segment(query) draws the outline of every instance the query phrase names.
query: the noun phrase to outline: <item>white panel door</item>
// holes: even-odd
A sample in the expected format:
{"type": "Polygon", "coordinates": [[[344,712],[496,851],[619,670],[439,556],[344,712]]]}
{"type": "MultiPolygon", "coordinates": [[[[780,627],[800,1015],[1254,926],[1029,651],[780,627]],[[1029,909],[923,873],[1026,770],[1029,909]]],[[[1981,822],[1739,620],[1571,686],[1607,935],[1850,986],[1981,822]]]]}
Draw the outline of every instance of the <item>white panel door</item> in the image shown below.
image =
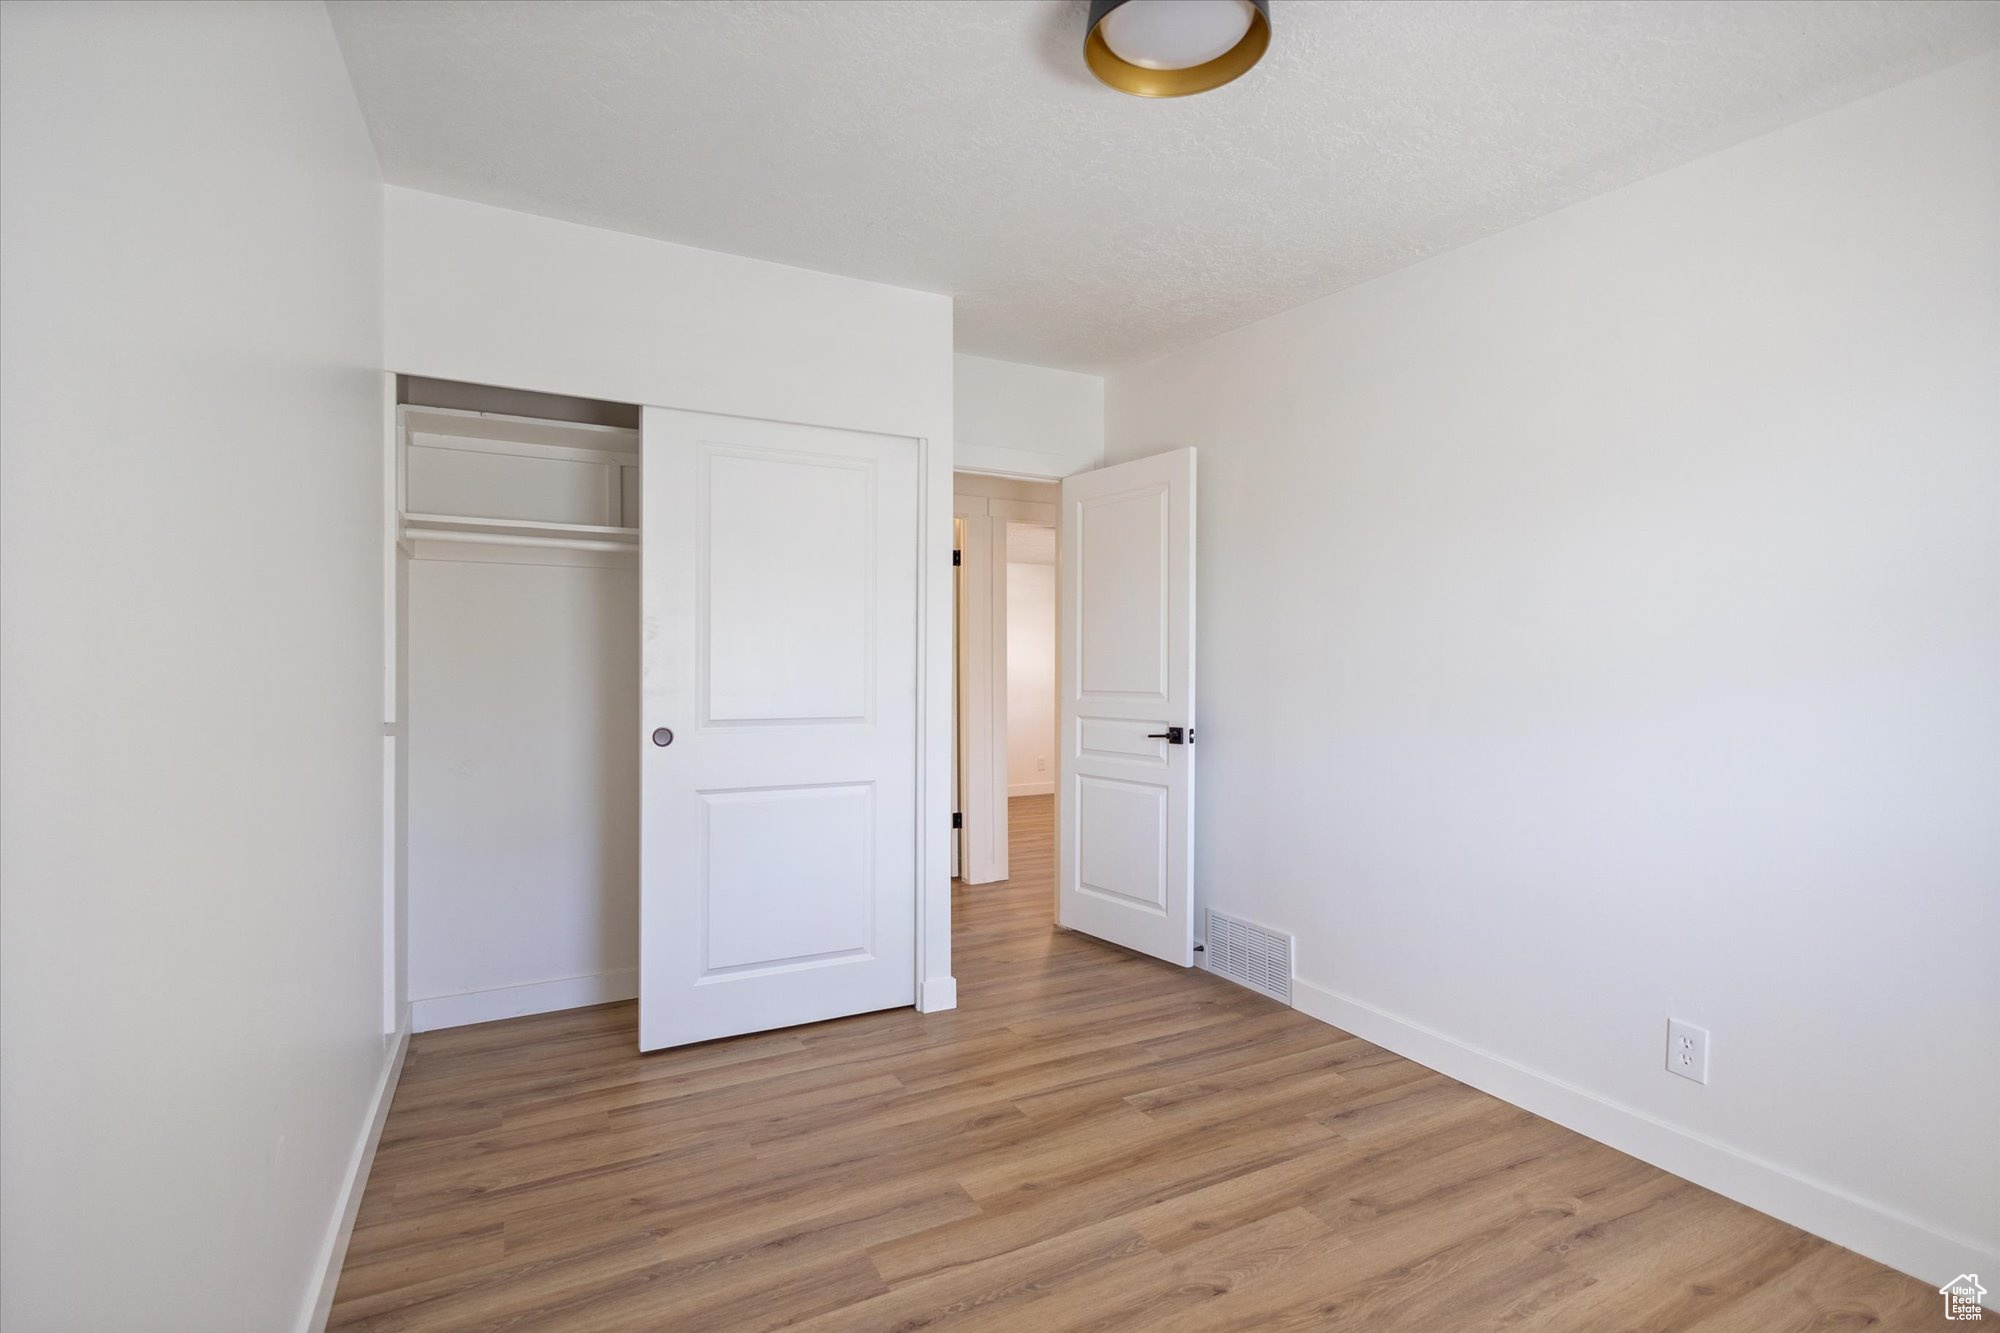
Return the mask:
{"type": "Polygon", "coordinates": [[[1183,966],[1191,966],[1193,932],[1191,811],[1194,777],[1194,656],[1195,454],[1189,448],[1070,477],[1063,481],[1060,526],[1061,712],[1062,771],[1059,801],[1058,918],[1062,925],[1183,966]]]}
{"type": "Polygon", "coordinates": [[[643,418],[643,574],[640,1048],[653,1049],[915,1003],[918,445],[909,439],[647,408],[643,418]]]}

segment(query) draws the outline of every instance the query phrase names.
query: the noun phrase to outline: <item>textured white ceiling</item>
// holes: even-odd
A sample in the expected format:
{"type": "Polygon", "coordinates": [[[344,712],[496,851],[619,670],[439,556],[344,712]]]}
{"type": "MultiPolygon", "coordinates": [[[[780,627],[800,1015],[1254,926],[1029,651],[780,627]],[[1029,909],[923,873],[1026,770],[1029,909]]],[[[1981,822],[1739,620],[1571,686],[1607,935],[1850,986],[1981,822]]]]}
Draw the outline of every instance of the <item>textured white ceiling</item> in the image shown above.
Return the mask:
{"type": "Polygon", "coordinates": [[[335,0],[331,12],[388,178],[395,183],[613,229],[954,295],[961,351],[1088,370],[1144,359],[1323,295],[1999,44],[2000,3],[1919,0],[1655,0],[1564,3],[1273,0],[1274,44],[1262,66],[1224,90],[1171,102],[1131,98],[1096,85],[1081,65],[1082,0],[680,0],[674,3],[335,0]]]}

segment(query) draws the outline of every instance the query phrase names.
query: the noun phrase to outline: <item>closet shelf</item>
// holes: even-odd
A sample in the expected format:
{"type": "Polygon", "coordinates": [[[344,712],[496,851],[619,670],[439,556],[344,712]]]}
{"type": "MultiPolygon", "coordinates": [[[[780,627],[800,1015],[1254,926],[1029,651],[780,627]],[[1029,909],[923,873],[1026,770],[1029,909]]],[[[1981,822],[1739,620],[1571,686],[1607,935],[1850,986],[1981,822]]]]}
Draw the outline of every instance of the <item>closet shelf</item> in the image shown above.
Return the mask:
{"type": "Polygon", "coordinates": [[[406,434],[430,447],[442,447],[484,452],[556,456],[589,456],[637,463],[640,444],[638,432],[630,428],[605,426],[448,409],[405,406],[401,409],[406,434]]]}
{"type": "Polygon", "coordinates": [[[406,548],[417,558],[467,558],[475,547],[512,549],[519,558],[531,558],[537,552],[549,554],[574,553],[592,563],[626,563],[636,558],[640,534],[637,528],[412,513],[403,515],[402,533],[406,548]]]}
{"type": "Polygon", "coordinates": [[[533,520],[501,519],[406,512],[403,517],[405,536],[432,539],[478,541],[521,539],[539,545],[557,545],[588,549],[617,549],[636,548],[640,533],[639,528],[564,523],[533,520]]]}

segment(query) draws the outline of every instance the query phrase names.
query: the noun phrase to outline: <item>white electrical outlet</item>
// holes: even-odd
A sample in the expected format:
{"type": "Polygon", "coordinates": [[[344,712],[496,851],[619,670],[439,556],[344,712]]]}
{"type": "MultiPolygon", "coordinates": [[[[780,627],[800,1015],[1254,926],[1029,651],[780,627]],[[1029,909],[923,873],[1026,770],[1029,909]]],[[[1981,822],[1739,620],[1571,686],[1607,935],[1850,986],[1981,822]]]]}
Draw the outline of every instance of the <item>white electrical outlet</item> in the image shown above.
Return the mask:
{"type": "Polygon", "coordinates": [[[1038,756],[1036,762],[1036,768],[1038,772],[1045,772],[1047,769],[1047,760],[1046,756],[1038,756]]]}
{"type": "Polygon", "coordinates": [[[1705,1085],[1708,1080],[1710,1034],[1708,1030],[1679,1020],[1669,1019],[1666,1064],[1667,1071],[1705,1085]]]}

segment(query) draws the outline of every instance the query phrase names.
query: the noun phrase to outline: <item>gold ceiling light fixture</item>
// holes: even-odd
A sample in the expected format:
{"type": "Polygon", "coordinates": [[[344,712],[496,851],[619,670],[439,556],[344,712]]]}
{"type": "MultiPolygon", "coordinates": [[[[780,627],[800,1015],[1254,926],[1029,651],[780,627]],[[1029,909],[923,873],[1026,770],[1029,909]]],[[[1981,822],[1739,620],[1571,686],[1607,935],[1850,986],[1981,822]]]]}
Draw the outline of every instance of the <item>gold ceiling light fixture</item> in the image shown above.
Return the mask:
{"type": "Polygon", "coordinates": [[[1270,39],[1269,0],[1091,0],[1084,60],[1098,80],[1119,91],[1142,97],[1178,97],[1204,92],[1225,85],[1250,70],[1266,52],[1270,39]]]}

